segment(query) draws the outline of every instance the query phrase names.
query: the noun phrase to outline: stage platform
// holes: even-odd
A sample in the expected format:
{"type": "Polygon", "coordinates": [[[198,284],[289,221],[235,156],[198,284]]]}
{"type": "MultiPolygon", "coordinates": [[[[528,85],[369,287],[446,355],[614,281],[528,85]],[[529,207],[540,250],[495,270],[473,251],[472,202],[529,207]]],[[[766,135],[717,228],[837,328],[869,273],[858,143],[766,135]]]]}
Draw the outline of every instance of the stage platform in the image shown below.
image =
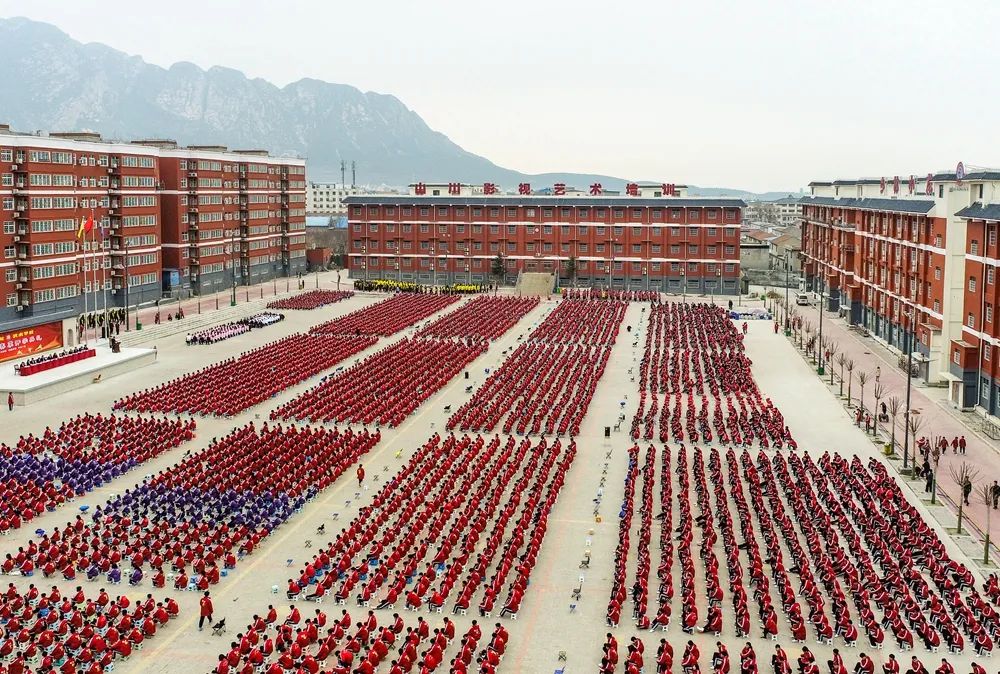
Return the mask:
{"type": "Polygon", "coordinates": [[[29,405],[65,392],[100,383],[126,372],[152,364],[156,359],[156,350],[151,348],[122,347],[119,353],[113,353],[105,340],[90,343],[96,350],[96,356],[28,376],[18,376],[13,367],[21,361],[11,361],[0,364],[0,392],[4,393],[2,402],[6,403],[6,392],[12,392],[16,406],[29,405]]]}

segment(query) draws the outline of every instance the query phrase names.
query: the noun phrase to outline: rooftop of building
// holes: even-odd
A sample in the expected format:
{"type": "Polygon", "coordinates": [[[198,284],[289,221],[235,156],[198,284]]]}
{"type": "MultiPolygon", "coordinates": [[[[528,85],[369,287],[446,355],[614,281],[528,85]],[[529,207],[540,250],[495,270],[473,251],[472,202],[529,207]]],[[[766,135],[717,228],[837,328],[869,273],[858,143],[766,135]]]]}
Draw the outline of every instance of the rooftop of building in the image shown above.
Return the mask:
{"type": "Polygon", "coordinates": [[[935,204],[933,200],[879,198],[862,198],[805,196],[800,199],[799,203],[803,205],[818,205],[896,213],[927,214],[934,208],[935,204]]]}
{"type": "Polygon", "coordinates": [[[955,214],[959,217],[970,219],[983,220],[1000,221],[1000,204],[994,203],[976,202],[960,210],[955,214]]]}
{"type": "Polygon", "coordinates": [[[390,205],[413,204],[467,206],[486,205],[518,206],[544,203],[553,205],[583,207],[597,206],[614,207],[698,207],[743,208],[747,205],[742,199],[728,198],[662,197],[647,198],[637,197],[612,197],[575,195],[569,196],[523,195],[430,196],[422,195],[374,195],[370,196],[348,196],[342,202],[348,205],[390,205]]]}

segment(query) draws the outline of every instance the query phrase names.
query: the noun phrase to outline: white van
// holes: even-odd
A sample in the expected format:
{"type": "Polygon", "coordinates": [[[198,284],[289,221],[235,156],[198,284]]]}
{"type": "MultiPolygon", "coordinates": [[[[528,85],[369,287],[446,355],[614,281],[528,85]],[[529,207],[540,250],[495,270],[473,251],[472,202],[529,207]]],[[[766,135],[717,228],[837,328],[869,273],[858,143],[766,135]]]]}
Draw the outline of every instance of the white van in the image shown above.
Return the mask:
{"type": "Polygon", "coordinates": [[[809,293],[804,292],[796,293],[796,304],[800,306],[808,306],[812,304],[812,299],[809,293]]]}

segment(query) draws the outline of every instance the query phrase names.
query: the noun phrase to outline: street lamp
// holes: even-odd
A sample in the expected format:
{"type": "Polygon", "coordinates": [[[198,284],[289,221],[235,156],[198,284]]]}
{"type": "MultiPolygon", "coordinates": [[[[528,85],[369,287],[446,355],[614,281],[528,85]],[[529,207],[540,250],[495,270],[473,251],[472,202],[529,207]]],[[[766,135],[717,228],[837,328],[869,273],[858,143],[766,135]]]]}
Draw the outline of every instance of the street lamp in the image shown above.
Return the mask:
{"type": "Polygon", "coordinates": [[[230,260],[231,264],[232,278],[231,301],[231,306],[236,306],[236,288],[237,284],[236,280],[235,243],[235,237],[236,231],[235,228],[231,230],[231,258],[230,260]]]}
{"type": "Polygon", "coordinates": [[[686,270],[684,266],[685,262],[682,262],[680,271],[682,292],[682,303],[686,303],[686,270]]]}
{"type": "Polygon", "coordinates": [[[712,293],[711,300],[714,306],[714,292],[717,285],[721,291],[721,280],[722,272],[721,268],[716,267],[716,283],[712,287],[712,293]]]}
{"type": "Polygon", "coordinates": [[[365,281],[368,281],[367,250],[366,246],[362,246],[361,250],[362,258],[362,266],[363,268],[365,281]]]}
{"type": "Polygon", "coordinates": [[[791,329],[789,321],[790,302],[789,297],[789,287],[790,283],[789,278],[789,252],[786,248],[785,255],[785,306],[785,311],[784,330],[786,338],[791,335],[791,329]]]}
{"type": "Polygon", "coordinates": [[[646,291],[650,290],[649,289],[649,284],[648,269],[645,265],[642,268],[642,273],[644,280],[644,286],[646,291]]]}
{"type": "MultiPolygon", "coordinates": [[[[915,332],[913,325],[915,321],[916,308],[911,306],[909,314],[910,332],[910,337],[907,352],[906,392],[904,421],[904,438],[903,461],[903,470],[907,469],[908,465],[908,446],[909,444],[908,433],[911,409],[910,410],[911,398],[912,376],[912,354],[914,345],[913,343],[915,332]]],[[[914,457],[914,464],[916,464],[916,457],[914,457]]]]}
{"type": "Polygon", "coordinates": [[[824,362],[824,357],[822,333],[823,325],[824,303],[825,294],[821,289],[818,308],[819,310],[819,318],[818,337],[817,350],[819,363],[817,369],[817,374],[821,376],[825,375],[824,362]]]}

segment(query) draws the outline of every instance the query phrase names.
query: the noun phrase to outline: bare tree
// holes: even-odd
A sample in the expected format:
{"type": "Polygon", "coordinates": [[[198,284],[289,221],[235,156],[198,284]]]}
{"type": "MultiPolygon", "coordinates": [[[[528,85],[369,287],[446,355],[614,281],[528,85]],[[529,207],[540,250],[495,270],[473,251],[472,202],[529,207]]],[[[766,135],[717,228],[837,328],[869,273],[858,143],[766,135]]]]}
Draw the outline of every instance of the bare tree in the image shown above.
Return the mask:
{"type": "Polygon", "coordinates": [[[897,396],[891,396],[887,402],[888,412],[892,422],[891,433],[891,445],[893,453],[895,453],[895,444],[896,422],[898,415],[902,411],[903,403],[901,399],[897,396]]]}
{"type": "Polygon", "coordinates": [[[869,374],[863,370],[856,376],[859,382],[860,390],[860,397],[859,402],[862,413],[864,413],[865,409],[864,402],[864,390],[866,385],[869,380],[869,374]]]}
{"type": "MultiPolygon", "coordinates": [[[[837,342],[830,340],[826,347],[826,350],[829,354],[829,362],[825,365],[831,365],[839,350],[839,345],[837,342]]],[[[831,366],[830,379],[830,385],[834,385],[834,372],[831,366]]]]}
{"type": "Polygon", "coordinates": [[[852,395],[853,373],[855,366],[853,359],[848,359],[846,363],[846,367],[848,374],[848,407],[851,407],[852,395]]]}
{"type": "Polygon", "coordinates": [[[880,414],[880,401],[885,396],[886,390],[885,386],[879,382],[877,380],[873,388],[873,396],[875,400],[875,409],[876,421],[875,428],[877,429],[878,418],[880,414]]]}
{"type": "Polygon", "coordinates": [[[839,353],[836,358],[836,362],[840,369],[840,389],[839,394],[842,398],[843,394],[844,376],[844,371],[845,365],[848,359],[844,353],[839,353]]]}
{"type": "Polygon", "coordinates": [[[979,470],[967,462],[963,460],[960,464],[950,463],[948,467],[949,473],[955,484],[959,486],[961,493],[958,505],[958,516],[956,533],[961,534],[962,532],[963,511],[968,495],[972,493],[974,483],[978,478],[979,474],[979,470]]]}
{"type": "Polygon", "coordinates": [[[991,485],[989,484],[988,480],[984,480],[979,486],[976,493],[980,501],[985,507],[986,515],[983,564],[985,566],[989,565],[990,536],[992,495],[991,485]]]}

